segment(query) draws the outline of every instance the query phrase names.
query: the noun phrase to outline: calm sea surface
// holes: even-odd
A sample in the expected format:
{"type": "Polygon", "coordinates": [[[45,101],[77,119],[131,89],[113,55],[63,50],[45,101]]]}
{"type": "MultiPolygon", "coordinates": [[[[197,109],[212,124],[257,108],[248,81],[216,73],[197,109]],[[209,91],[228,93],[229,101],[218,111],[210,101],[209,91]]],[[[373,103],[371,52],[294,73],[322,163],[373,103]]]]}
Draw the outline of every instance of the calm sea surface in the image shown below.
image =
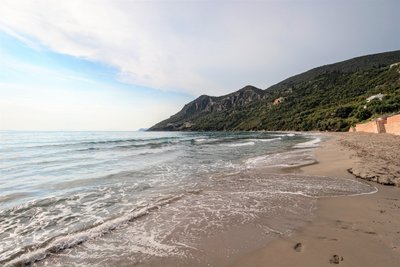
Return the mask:
{"type": "Polygon", "coordinates": [[[123,262],[140,263],[155,257],[173,256],[179,258],[196,257],[198,240],[229,230],[229,226],[251,224],[272,235],[289,233],[312,215],[315,199],[322,196],[368,193],[374,189],[362,183],[346,179],[267,173],[265,167],[285,168],[314,163],[311,151],[321,141],[319,136],[289,133],[250,132],[242,133],[220,132],[216,133],[146,132],[0,132],[0,265],[31,263],[42,265],[94,265],[111,266],[123,262]]]}

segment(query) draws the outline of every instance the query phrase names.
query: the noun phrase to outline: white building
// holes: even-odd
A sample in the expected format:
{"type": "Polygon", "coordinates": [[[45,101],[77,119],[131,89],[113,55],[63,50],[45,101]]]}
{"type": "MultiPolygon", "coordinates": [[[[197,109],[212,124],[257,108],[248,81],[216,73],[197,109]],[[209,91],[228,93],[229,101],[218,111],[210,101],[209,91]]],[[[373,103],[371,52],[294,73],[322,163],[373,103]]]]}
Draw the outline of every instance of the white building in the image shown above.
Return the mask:
{"type": "Polygon", "coordinates": [[[373,100],[373,99],[377,99],[382,100],[382,99],[385,95],[381,93],[374,95],[367,98],[366,101],[369,102],[373,100]]]}

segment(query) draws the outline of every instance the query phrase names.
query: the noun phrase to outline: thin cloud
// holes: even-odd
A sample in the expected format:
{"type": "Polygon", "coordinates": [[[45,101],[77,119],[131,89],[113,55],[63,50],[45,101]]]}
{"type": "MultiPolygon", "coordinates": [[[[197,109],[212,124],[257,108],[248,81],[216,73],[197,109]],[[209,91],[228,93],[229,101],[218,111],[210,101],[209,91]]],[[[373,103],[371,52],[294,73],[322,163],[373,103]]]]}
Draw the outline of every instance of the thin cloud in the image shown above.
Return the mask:
{"type": "Polygon", "coordinates": [[[165,90],[180,91],[196,95],[207,93],[217,95],[229,92],[247,84],[251,84],[264,88],[291,75],[319,65],[359,55],[399,48],[400,42],[395,11],[400,9],[399,3],[395,1],[333,1],[282,1],[232,2],[206,1],[192,2],[114,1],[96,0],[42,1],[4,0],[0,11],[0,27],[27,43],[38,43],[56,52],[76,57],[80,57],[112,66],[118,70],[117,78],[124,82],[165,90]],[[384,31],[376,24],[385,26],[384,31]]]}

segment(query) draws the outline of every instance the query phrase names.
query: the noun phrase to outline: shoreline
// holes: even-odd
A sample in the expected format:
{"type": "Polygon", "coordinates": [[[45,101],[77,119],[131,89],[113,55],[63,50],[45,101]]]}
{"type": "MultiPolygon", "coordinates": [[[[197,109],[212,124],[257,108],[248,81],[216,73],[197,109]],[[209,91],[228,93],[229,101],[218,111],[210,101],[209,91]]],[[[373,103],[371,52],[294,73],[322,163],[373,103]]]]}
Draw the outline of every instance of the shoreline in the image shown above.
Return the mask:
{"type": "MultiPolygon", "coordinates": [[[[275,174],[288,178],[287,175],[302,176],[308,188],[316,188],[323,191],[332,189],[336,185],[329,183],[320,183],[321,179],[330,181],[348,179],[344,184],[358,184],[366,187],[365,191],[347,191],[348,195],[333,194],[329,196],[324,195],[303,194],[304,199],[313,199],[308,204],[304,201],[288,202],[283,199],[273,203],[271,199],[261,205],[257,205],[253,214],[274,203],[278,213],[264,213],[248,223],[240,224],[234,219],[224,222],[225,228],[192,243],[174,243],[189,250],[190,254],[178,254],[180,250],[174,253],[150,257],[135,261],[131,257],[125,256],[118,259],[110,258],[110,263],[122,266],[275,266],[329,266],[335,262],[344,266],[400,266],[400,188],[382,185],[357,178],[347,170],[360,163],[359,147],[350,146],[355,139],[363,146],[366,139],[370,144],[363,153],[368,154],[373,139],[382,143],[382,138],[374,138],[375,135],[368,135],[333,133],[315,133],[319,140],[318,146],[313,146],[314,142],[305,142],[295,148],[305,149],[304,144],[308,144],[306,153],[311,159],[300,165],[281,165],[289,167],[271,167],[262,164],[260,168],[251,169],[234,177],[238,180],[226,179],[240,185],[252,184],[252,180],[275,174]],[[301,208],[308,207],[306,211],[279,221],[279,209],[293,206],[301,208]],[[279,225],[290,225],[287,232],[279,229],[279,225]],[[371,193],[367,185],[377,190],[371,193]]],[[[68,256],[80,252],[78,247],[37,262],[35,266],[49,266],[59,264],[70,264],[68,256]]],[[[82,261],[77,261],[78,265],[96,264],[96,259],[87,261],[84,256],[82,261]]],[[[261,183],[251,190],[266,195],[261,183]]],[[[375,171],[375,164],[367,160],[370,170],[375,171]]],[[[373,152],[378,154],[387,149],[387,145],[373,152]]],[[[398,146],[394,145],[388,149],[397,155],[395,151],[398,146]]],[[[116,231],[124,235],[128,228],[116,231]]],[[[302,195],[303,191],[295,191],[293,195],[302,195]]],[[[399,168],[398,164],[392,164],[393,169],[399,168]]],[[[150,226],[158,228],[158,223],[150,226]]],[[[246,187],[233,187],[241,190],[246,187]]],[[[173,231],[169,238],[173,240],[173,231]]],[[[218,189],[213,187],[213,192],[218,189]]],[[[265,185],[271,184],[271,180],[265,185]]],[[[222,192],[228,189],[223,188],[222,192]]]]}
{"type": "Polygon", "coordinates": [[[377,188],[377,192],[370,194],[365,194],[349,196],[321,198],[317,200],[317,206],[316,215],[312,221],[289,236],[279,237],[262,248],[247,254],[235,261],[231,266],[331,266],[331,264],[339,264],[343,266],[400,266],[400,189],[392,186],[386,186],[360,179],[351,174],[347,170],[353,167],[359,160],[354,150],[350,150],[342,145],[338,140],[343,134],[326,134],[327,140],[322,141],[320,146],[314,150],[314,155],[318,163],[299,168],[295,173],[314,175],[333,176],[356,180],[368,184],[377,188]]]}

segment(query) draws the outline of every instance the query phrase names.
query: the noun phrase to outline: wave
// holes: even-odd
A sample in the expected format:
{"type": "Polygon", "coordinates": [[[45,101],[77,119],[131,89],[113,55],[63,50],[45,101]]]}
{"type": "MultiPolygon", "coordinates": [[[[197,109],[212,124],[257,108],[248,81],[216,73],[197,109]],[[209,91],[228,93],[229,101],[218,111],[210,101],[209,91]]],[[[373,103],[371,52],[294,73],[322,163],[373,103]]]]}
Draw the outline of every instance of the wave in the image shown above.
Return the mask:
{"type": "Polygon", "coordinates": [[[158,138],[135,138],[119,139],[107,140],[89,141],[73,142],[50,144],[38,145],[13,147],[13,149],[18,149],[16,148],[25,149],[39,149],[50,148],[69,147],[91,145],[104,145],[111,144],[132,143],[145,142],[158,143],[155,141],[161,141],[166,140],[170,142],[172,142],[175,140],[180,139],[180,137],[162,137],[158,138]]]}
{"type": "Polygon", "coordinates": [[[168,196],[158,199],[152,204],[132,210],[128,213],[120,217],[109,220],[105,222],[77,232],[62,236],[56,236],[42,243],[23,248],[21,251],[1,261],[0,264],[4,264],[4,266],[26,266],[45,259],[48,255],[61,252],[62,251],[74,247],[94,238],[100,237],[108,233],[140,218],[147,215],[152,212],[158,210],[162,207],[168,205],[181,199],[187,194],[199,194],[199,191],[187,191],[186,193],[173,196],[168,196]],[[28,251],[27,254],[23,252],[28,251]]]}
{"type": "Polygon", "coordinates": [[[210,145],[217,144],[223,146],[233,147],[250,146],[255,145],[255,142],[270,142],[279,140],[283,139],[281,137],[271,138],[258,138],[240,137],[237,137],[233,138],[223,138],[219,139],[211,138],[207,139],[203,138],[195,139],[192,140],[191,144],[200,145],[210,145]],[[237,141],[239,142],[234,142],[237,141]]]}
{"type": "Polygon", "coordinates": [[[224,144],[225,146],[232,147],[238,147],[247,146],[251,146],[255,145],[255,142],[251,141],[247,142],[238,143],[228,144],[224,144]]]}
{"type": "Polygon", "coordinates": [[[293,137],[297,134],[291,133],[281,133],[283,134],[278,133],[275,133],[271,134],[272,136],[281,137],[293,137]]]}
{"type": "Polygon", "coordinates": [[[297,148],[313,148],[318,147],[320,142],[322,141],[321,138],[317,137],[316,138],[309,141],[297,144],[292,147],[297,148]]]}
{"type": "MultiPolygon", "coordinates": [[[[53,160],[45,161],[42,160],[44,156],[49,157],[54,157],[60,155],[64,156],[68,154],[73,154],[77,152],[89,153],[92,152],[119,150],[125,150],[145,148],[156,149],[164,147],[171,145],[175,145],[180,143],[180,141],[166,141],[162,142],[153,142],[141,144],[118,145],[114,146],[106,147],[90,147],[75,149],[58,150],[51,153],[39,153],[29,156],[25,157],[26,164],[38,164],[57,163],[53,160]],[[40,160],[30,160],[38,158],[40,160]]],[[[9,168],[15,166],[21,167],[20,159],[22,158],[18,155],[7,158],[7,162],[15,162],[15,164],[10,164],[6,166],[9,168]]],[[[68,161],[72,159],[63,160],[63,161],[68,161]]],[[[62,145],[66,147],[68,145],[62,145]]]]}
{"type": "Polygon", "coordinates": [[[163,142],[152,142],[140,144],[119,145],[115,146],[107,147],[92,147],[76,150],[77,151],[81,152],[99,150],[120,150],[136,148],[143,148],[147,147],[154,148],[159,148],[164,146],[177,144],[181,142],[179,141],[165,141],[163,142]]]}
{"type": "Polygon", "coordinates": [[[309,150],[302,150],[300,151],[289,151],[280,153],[270,154],[249,158],[245,162],[246,168],[251,168],[262,165],[268,167],[282,167],[286,168],[293,167],[299,167],[308,165],[316,163],[316,159],[312,155],[309,150]]]}
{"type": "Polygon", "coordinates": [[[277,138],[264,139],[262,138],[252,139],[248,139],[249,141],[262,142],[270,142],[279,140],[283,139],[281,137],[277,137],[277,138]]]}
{"type": "Polygon", "coordinates": [[[234,137],[230,136],[218,136],[202,137],[191,139],[190,142],[193,145],[213,145],[215,144],[225,146],[230,146],[234,147],[239,146],[254,145],[249,142],[270,142],[278,140],[282,140],[282,137],[287,136],[294,136],[294,134],[270,134],[263,136],[258,137],[253,135],[245,135],[235,135],[234,137]]]}

